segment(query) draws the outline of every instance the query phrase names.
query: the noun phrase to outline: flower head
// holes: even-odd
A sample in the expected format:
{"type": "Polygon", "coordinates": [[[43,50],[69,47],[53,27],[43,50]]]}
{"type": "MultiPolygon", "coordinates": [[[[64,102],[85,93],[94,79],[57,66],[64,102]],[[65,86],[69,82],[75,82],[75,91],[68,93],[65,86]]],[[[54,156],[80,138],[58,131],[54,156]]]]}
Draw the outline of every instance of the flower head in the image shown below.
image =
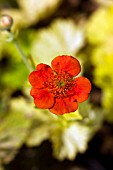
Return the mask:
{"type": "Polygon", "coordinates": [[[0,17],[0,30],[10,30],[12,26],[13,22],[13,20],[11,16],[7,15],[3,15],[1,16],[0,17]]]}
{"type": "Polygon", "coordinates": [[[30,92],[30,95],[34,98],[34,102],[37,107],[40,108],[45,109],[49,109],[50,111],[51,112],[55,114],[60,115],[67,113],[73,112],[78,109],[78,102],[81,102],[86,101],[91,90],[91,84],[89,80],[87,78],[83,77],[73,78],[76,76],[80,73],[81,69],[79,61],[75,58],[71,56],[63,55],[62,56],[58,56],[51,61],[52,68],[48,65],[42,63],[37,65],[36,70],[32,72],[29,76],[29,81],[32,86],[32,88],[30,92]]]}

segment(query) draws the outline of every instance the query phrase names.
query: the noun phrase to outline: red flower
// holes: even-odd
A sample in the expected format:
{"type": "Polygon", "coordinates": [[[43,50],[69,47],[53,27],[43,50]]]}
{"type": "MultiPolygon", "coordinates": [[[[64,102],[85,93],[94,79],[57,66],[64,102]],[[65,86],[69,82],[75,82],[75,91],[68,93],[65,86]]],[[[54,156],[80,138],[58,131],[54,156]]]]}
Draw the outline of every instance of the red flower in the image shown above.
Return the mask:
{"type": "Polygon", "coordinates": [[[67,113],[74,112],[78,107],[78,103],[76,102],[81,102],[86,101],[91,90],[91,84],[89,80],[87,78],[83,77],[74,78],[74,76],[77,76],[81,70],[81,68],[78,60],[71,56],[61,55],[63,56],[58,56],[52,60],[51,64],[53,69],[53,71],[50,66],[42,63],[37,65],[36,69],[37,70],[32,72],[29,76],[29,81],[30,83],[33,87],[30,92],[30,95],[34,98],[34,102],[37,107],[40,108],[45,109],[49,109],[52,113],[60,115],[67,113]]]}

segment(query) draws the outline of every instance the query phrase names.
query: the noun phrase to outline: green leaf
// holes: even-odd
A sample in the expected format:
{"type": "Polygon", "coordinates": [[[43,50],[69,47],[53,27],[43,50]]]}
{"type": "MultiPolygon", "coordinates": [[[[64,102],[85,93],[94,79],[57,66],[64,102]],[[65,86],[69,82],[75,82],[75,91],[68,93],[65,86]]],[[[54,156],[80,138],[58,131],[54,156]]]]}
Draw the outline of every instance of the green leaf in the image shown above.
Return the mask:
{"type": "Polygon", "coordinates": [[[13,100],[12,102],[11,100],[10,108],[9,112],[3,115],[4,114],[1,114],[0,121],[0,158],[2,159],[3,163],[7,163],[11,161],[14,157],[18,150],[23,144],[28,133],[28,130],[31,124],[31,120],[27,117],[26,112],[24,113],[25,109],[23,112],[24,107],[21,107],[23,106],[18,104],[22,103],[25,104],[22,99],[22,102],[19,102],[19,99],[17,104],[16,102],[18,101],[13,100]],[[22,109],[18,109],[18,107],[15,107],[14,104],[15,103],[22,109]]]}
{"type": "Polygon", "coordinates": [[[113,72],[112,65],[113,59],[112,54],[113,56],[113,49],[111,45],[106,43],[107,44],[102,45],[101,44],[98,48],[94,49],[92,56],[92,61],[95,66],[94,75],[95,76],[94,79],[95,83],[99,86],[103,88],[103,87],[107,87],[111,84],[112,87],[113,83],[113,72]]]}
{"type": "Polygon", "coordinates": [[[38,20],[40,18],[46,17],[47,16],[53,11],[54,11],[58,4],[61,0],[47,0],[49,1],[43,0],[26,0],[28,1],[24,0],[19,0],[18,2],[21,7],[23,12],[28,20],[32,22],[32,23],[36,22],[36,18],[38,20]]]}
{"type": "Polygon", "coordinates": [[[87,24],[86,29],[86,33],[90,44],[93,44],[91,54],[91,61],[93,66],[94,64],[94,69],[93,73],[94,79],[93,81],[96,86],[100,88],[102,92],[101,97],[102,109],[105,110],[106,110],[106,114],[105,119],[109,118],[109,119],[113,120],[112,111],[113,113],[113,107],[112,102],[113,104],[112,96],[113,90],[113,63],[113,26],[112,21],[113,23],[113,5],[109,5],[111,6],[103,7],[102,7],[95,11],[95,12],[91,17],[87,24]],[[98,29],[96,29],[96,28],[98,24],[98,29]]]}
{"type": "Polygon", "coordinates": [[[31,52],[32,56],[34,56],[36,61],[39,61],[45,63],[50,64],[51,60],[56,56],[64,54],[71,55],[75,56],[75,55],[83,45],[84,43],[84,34],[82,28],[78,27],[72,20],[68,20],[58,19],[59,20],[55,20],[48,28],[38,31],[34,38],[34,40],[32,43],[31,52]]]}
{"type": "Polygon", "coordinates": [[[48,139],[49,137],[50,126],[46,123],[44,123],[38,126],[39,122],[37,122],[37,127],[35,127],[30,130],[30,135],[29,133],[28,137],[26,141],[26,144],[29,146],[36,146],[40,145],[43,141],[48,139]]]}
{"type": "Polygon", "coordinates": [[[26,119],[23,114],[16,112],[12,113],[11,113],[3,120],[2,121],[0,128],[0,147],[1,149],[6,148],[16,148],[14,147],[18,148],[20,145],[23,139],[26,135],[26,131],[29,125],[29,120],[26,119]]]}
{"type": "Polygon", "coordinates": [[[50,135],[51,127],[55,122],[58,119],[57,116],[56,116],[52,114],[48,111],[46,110],[36,109],[35,108],[36,112],[33,116],[32,114],[32,125],[30,129],[29,134],[26,140],[26,144],[29,146],[36,146],[40,145],[43,141],[49,139],[50,135]]]}
{"type": "Polygon", "coordinates": [[[87,145],[90,138],[91,133],[90,128],[86,126],[81,124],[82,123],[72,123],[71,125],[66,128],[62,129],[60,127],[56,129],[54,129],[51,137],[51,141],[53,145],[53,153],[56,158],[60,160],[64,160],[66,158],[73,160],[77,154],[78,152],[82,153],[86,150],[88,145],[87,145]]]}
{"type": "MultiPolygon", "coordinates": [[[[60,154],[61,156],[61,152],[63,145],[62,138],[62,134],[63,130],[61,125],[60,127],[59,123],[58,125],[55,126],[54,124],[54,127],[51,132],[51,134],[49,140],[51,141],[52,145],[53,153],[54,157],[55,157],[60,160],[61,158],[60,154]]],[[[63,161],[63,156],[62,159],[63,161]]]]}
{"type": "Polygon", "coordinates": [[[102,43],[107,42],[105,41],[109,38],[108,37],[112,36],[113,24],[112,25],[113,21],[113,5],[110,6],[106,8],[106,7],[97,8],[99,9],[95,11],[89,20],[86,25],[86,34],[90,43],[95,44],[102,43]],[[98,25],[98,30],[97,28],[98,25]]]}
{"type": "Polygon", "coordinates": [[[70,113],[70,116],[64,116],[66,115],[60,116],[58,116],[48,112],[49,111],[44,111],[40,109],[38,109],[38,114],[33,116],[32,119],[33,117],[32,125],[30,129],[29,134],[26,139],[26,144],[29,146],[37,146],[41,144],[44,140],[50,140],[52,144],[53,148],[53,153],[56,158],[60,160],[65,160],[63,159],[67,158],[71,160],[74,159],[77,153],[80,152],[82,152],[81,153],[85,151],[87,147],[87,144],[90,138],[91,128],[90,128],[83,124],[75,121],[81,119],[81,117],[78,112],[72,113],[70,113]]]}
{"type": "Polygon", "coordinates": [[[93,74],[94,76],[94,80],[93,80],[96,86],[98,86],[102,91],[101,100],[103,109],[106,109],[106,113],[109,112],[106,117],[111,117],[111,120],[113,120],[112,116],[113,108],[112,102],[113,102],[112,98],[113,88],[113,64],[112,66],[113,60],[113,36],[109,37],[108,37],[105,43],[99,45],[94,47],[92,53],[91,60],[93,64],[95,69],[94,70],[93,74]]]}
{"type": "Polygon", "coordinates": [[[61,116],[64,118],[68,121],[82,120],[82,116],[80,114],[78,110],[77,111],[69,113],[70,114],[65,114],[61,116]]]}

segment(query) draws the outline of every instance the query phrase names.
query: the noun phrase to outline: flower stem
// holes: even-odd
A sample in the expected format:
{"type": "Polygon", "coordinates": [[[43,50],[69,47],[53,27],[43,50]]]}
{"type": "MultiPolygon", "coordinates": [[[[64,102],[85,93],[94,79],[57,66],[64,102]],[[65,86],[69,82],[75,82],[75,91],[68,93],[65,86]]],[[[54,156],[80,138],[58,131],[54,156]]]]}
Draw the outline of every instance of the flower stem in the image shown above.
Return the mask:
{"type": "Polygon", "coordinates": [[[18,51],[21,56],[24,63],[30,72],[33,70],[31,66],[28,61],[26,56],[19,45],[16,39],[15,39],[12,41],[18,51]]]}
{"type": "MultiPolygon", "coordinates": [[[[7,37],[6,41],[8,42],[12,42],[15,46],[21,56],[24,63],[28,69],[30,71],[34,70],[33,69],[29,63],[27,59],[28,59],[26,56],[18,43],[17,39],[15,38],[14,34],[11,30],[11,28],[13,24],[13,18],[11,16],[7,15],[0,15],[0,31],[5,31],[7,33],[7,37]]],[[[31,63],[33,66],[34,68],[33,60],[33,58],[31,63]]]]}
{"type": "Polygon", "coordinates": [[[36,66],[34,61],[31,55],[29,55],[28,58],[30,61],[32,65],[32,66],[34,70],[36,66]]]}
{"type": "MultiPolygon", "coordinates": [[[[20,55],[24,63],[29,71],[31,72],[33,69],[29,62],[28,63],[28,58],[24,53],[19,44],[13,33],[14,32],[11,32],[10,28],[8,31],[7,29],[8,37],[6,41],[8,42],[12,42],[16,48],[20,55]]],[[[32,63],[33,67],[34,67],[34,66],[32,63]]],[[[33,60],[33,59],[32,58],[32,60],[33,60]]]]}

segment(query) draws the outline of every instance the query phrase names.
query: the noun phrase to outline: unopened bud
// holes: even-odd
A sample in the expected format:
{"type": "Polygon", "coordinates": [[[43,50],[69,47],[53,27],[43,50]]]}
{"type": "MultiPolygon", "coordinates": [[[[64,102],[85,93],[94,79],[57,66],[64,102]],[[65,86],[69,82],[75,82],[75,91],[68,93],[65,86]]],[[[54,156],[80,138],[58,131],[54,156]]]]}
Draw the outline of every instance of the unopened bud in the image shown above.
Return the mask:
{"type": "Polygon", "coordinates": [[[7,15],[3,15],[1,16],[0,17],[0,30],[10,30],[12,26],[13,22],[13,20],[11,16],[7,15]]]}

